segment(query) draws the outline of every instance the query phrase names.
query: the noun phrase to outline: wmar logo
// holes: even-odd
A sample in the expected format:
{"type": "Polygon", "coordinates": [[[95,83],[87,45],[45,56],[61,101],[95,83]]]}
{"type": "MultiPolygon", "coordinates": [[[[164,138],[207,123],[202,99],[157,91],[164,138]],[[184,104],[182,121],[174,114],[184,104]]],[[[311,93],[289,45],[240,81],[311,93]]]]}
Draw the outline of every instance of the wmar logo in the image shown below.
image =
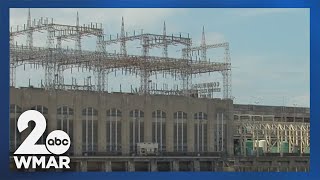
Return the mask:
{"type": "Polygon", "coordinates": [[[35,127],[14,153],[14,155],[20,155],[18,156],[14,156],[14,160],[17,168],[20,169],[23,167],[27,170],[31,165],[31,168],[35,168],[40,167],[44,169],[53,168],[59,169],[64,168],[69,168],[70,158],[67,156],[60,156],[56,157],[51,155],[60,155],[66,152],[69,148],[71,143],[69,135],[63,131],[59,130],[54,130],[47,136],[46,140],[46,144],[35,144],[46,130],[46,121],[44,116],[40,112],[33,110],[28,110],[21,114],[17,122],[17,128],[20,133],[28,128],[28,124],[31,120],[35,122],[35,127]],[[33,156],[35,155],[44,155],[42,156],[33,156]],[[29,154],[31,156],[25,156],[29,154]]]}

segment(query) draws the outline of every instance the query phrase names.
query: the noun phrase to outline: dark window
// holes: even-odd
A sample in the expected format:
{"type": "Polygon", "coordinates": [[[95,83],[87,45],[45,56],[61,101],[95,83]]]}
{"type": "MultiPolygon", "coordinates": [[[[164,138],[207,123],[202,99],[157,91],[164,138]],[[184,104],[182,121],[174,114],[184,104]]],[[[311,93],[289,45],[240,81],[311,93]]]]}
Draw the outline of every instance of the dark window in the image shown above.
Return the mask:
{"type": "Polygon", "coordinates": [[[32,107],[31,110],[36,110],[42,113],[43,114],[48,114],[48,108],[44,106],[40,105],[39,105],[32,107]]]}
{"type": "Polygon", "coordinates": [[[73,109],[68,107],[69,106],[63,106],[57,109],[57,114],[60,115],[73,115],[74,113],[73,109]]]}
{"type": "Polygon", "coordinates": [[[83,109],[82,114],[82,115],[87,116],[85,115],[92,116],[90,115],[97,116],[98,115],[98,111],[95,109],[91,107],[90,107],[83,109]]]}
{"type": "Polygon", "coordinates": [[[194,119],[198,119],[203,120],[201,119],[206,120],[207,120],[207,114],[202,112],[198,112],[200,113],[195,113],[194,115],[194,119]]]}
{"type": "Polygon", "coordinates": [[[114,108],[112,109],[107,110],[107,116],[112,117],[116,117],[114,116],[121,117],[122,116],[122,112],[119,110],[114,108]]]}
{"type": "Polygon", "coordinates": [[[22,113],[22,108],[16,105],[12,104],[10,106],[10,113],[22,113]]]}
{"type": "Polygon", "coordinates": [[[187,151],[187,115],[185,112],[179,111],[174,113],[174,150],[178,152],[185,151],[187,151]]]}
{"type": "Polygon", "coordinates": [[[158,143],[160,152],[161,151],[165,151],[166,149],[166,145],[165,147],[166,141],[166,122],[165,124],[166,118],[166,113],[160,110],[157,110],[152,113],[153,122],[152,123],[152,140],[154,143],[158,143]]]}

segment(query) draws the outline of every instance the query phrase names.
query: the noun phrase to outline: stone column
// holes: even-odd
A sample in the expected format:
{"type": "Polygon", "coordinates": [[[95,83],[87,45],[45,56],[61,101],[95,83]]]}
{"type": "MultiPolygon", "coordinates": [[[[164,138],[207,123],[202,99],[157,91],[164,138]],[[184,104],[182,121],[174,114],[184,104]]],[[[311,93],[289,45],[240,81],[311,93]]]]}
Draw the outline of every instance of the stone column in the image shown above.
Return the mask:
{"type": "Polygon", "coordinates": [[[150,160],[150,171],[153,172],[158,171],[157,167],[157,163],[156,160],[150,160]]]}
{"type": "Polygon", "coordinates": [[[130,124],[129,117],[129,111],[130,111],[128,107],[128,99],[127,95],[123,95],[121,101],[122,112],[121,125],[121,137],[122,151],[122,155],[129,155],[130,147],[130,127],[129,122],[130,124]]]}
{"type": "Polygon", "coordinates": [[[106,150],[106,97],[103,93],[103,95],[98,95],[97,99],[98,101],[98,112],[99,110],[98,117],[98,152],[105,152],[106,150]]]}
{"type": "Polygon", "coordinates": [[[179,161],[178,160],[174,160],[173,162],[172,160],[172,169],[171,170],[175,172],[178,172],[179,170],[179,161]]]}
{"type": "Polygon", "coordinates": [[[228,148],[226,150],[229,156],[233,156],[234,154],[234,144],[233,140],[234,134],[233,135],[234,131],[233,129],[234,127],[234,113],[233,102],[232,100],[228,100],[227,103],[227,116],[225,116],[224,121],[225,123],[226,121],[226,141],[228,142],[225,142],[226,146],[224,147],[228,148]]]}
{"type": "Polygon", "coordinates": [[[57,112],[57,98],[59,98],[59,95],[55,94],[58,92],[54,91],[56,92],[52,92],[52,94],[48,94],[48,115],[46,120],[47,122],[47,130],[48,134],[53,131],[57,129],[57,116],[56,118],[57,112]]]}
{"type": "MultiPolygon", "coordinates": [[[[24,112],[31,109],[31,108],[33,104],[31,95],[29,91],[23,90],[22,89],[21,98],[21,107],[23,112],[24,112]]],[[[28,127],[26,130],[21,132],[21,142],[19,143],[22,143],[27,137],[30,133],[31,131],[31,127],[28,127]]]]}
{"type": "Polygon", "coordinates": [[[132,172],[136,171],[135,170],[135,166],[134,161],[130,160],[128,160],[127,163],[127,171],[132,172]]]}
{"type": "Polygon", "coordinates": [[[112,162],[108,160],[104,162],[104,167],[105,165],[104,171],[107,172],[112,172],[112,162]]]}
{"type": "Polygon", "coordinates": [[[168,95],[167,100],[167,109],[166,128],[166,148],[167,152],[173,152],[174,150],[174,131],[174,120],[173,116],[174,110],[173,111],[174,105],[172,104],[172,100],[171,102],[168,95]]]}
{"type": "Polygon", "coordinates": [[[152,112],[151,99],[150,95],[145,95],[144,106],[144,142],[152,142],[152,112]]]}
{"type": "Polygon", "coordinates": [[[187,115],[188,113],[187,120],[187,151],[189,152],[193,152],[195,151],[194,142],[195,144],[194,125],[194,113],[195,113],[193,109],[192,100],[191,98],[187,97],[188,104],[188,108],[187,115]]]}
{"type": "Polygon", "coordinates": [[[198,160],[194,160],[193,163],[193,170],[196,171],[200,171],[200,162],[198,160]]]}
{"type": "Polygon", "coordinates": [[[74,132],[73,130],[74,136],[74,138],[72,143],[74,144],[74,155],[78,156],[81,155],[82,155],[82,137],[84,134],[82,135],[82,107],[82,98],[81,94],[79,94],[75,93],[73,100],[74,108],[74,120],[73,124],[74,132]]]}
{"type": "Polygon", "coordinates": [[[87,161],[86,160],[82,160],[80,163],[80,171],[83,172],[87,172],[87,161]]]}
{"type": "Polygon", "coordinates": [[[207,144],[208,152],[214,152],[215,147],[215,143],[214,142],[216,137],[215,132],[216,117],[216,111],[212,101],[210,101],[209,103],[208,101],[207,108],[208,121],[207,128],[207,144]]]}

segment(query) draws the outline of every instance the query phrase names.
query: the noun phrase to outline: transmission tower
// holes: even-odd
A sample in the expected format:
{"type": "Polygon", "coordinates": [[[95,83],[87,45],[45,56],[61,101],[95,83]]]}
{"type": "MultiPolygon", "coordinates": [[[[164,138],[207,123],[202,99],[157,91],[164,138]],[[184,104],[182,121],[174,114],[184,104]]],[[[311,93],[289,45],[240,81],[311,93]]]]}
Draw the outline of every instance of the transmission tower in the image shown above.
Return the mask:
{"type": "Polygon", "coordinates": [[[51,90],[54,88],[54,84],[55,84],[54,80],[55,72],[55,66],[53,57],[54,41],[54,29],[52,25],[53,23],[53,19],[49,25],[49,21],[47,17],[44,24],[48,25],[47,26],[47,43],[46,41],[48,51],[47,54],[47,60],[45,66],[45,83],[46,89],[51,90]]]}
{"type": "Polygon", "coordinates": [[[28,30],[27,35],[27,45],[30,49],[31,48],[33,47],[33,36],[32,23],[31,16],[30,7],[28,10],[27,28],[27,32],[28,30]]]}
{"type": "Polygon", "coordinates": [[[75,49],[80,52],[81,52],[81,35],[79,29],[79,15],[77,11],[76,26],[76,35],[77,33],[75,44],[75,49]]]}
{"type": "Polygon", "coordinates": [[[204,25],[203,27],[202,35],[201,48],[201,61],[206,61],[206,52],[207,50],[206,45],[205,34],[204,25]]]}
{"type": "Polygon", "coordinates": [[[163,31],[163,57],[167,58],[168,56],[168,45],[166,39],[166,24],[164,20],[163,31]]]}
{"type": "MultiPolygon", "coordinates": [[[[102,25],[98,26],[98,23],[80,26],[79,19],[79,13],[77,13],[76,21],[75,25],[53,23],[53,19],[49,24],[48,18],[31,21],[31,14],[29,9],[27,24],[26,28],[20,28],[17,26],[16,30],[10,29],[10,85],[15,87],[15,68],[17,64],[33,64],[43,66],[45,70],[45,76],[44,85],[45,89],[63,89],[68,88],[77,89],[81,88],[86,89],[92,89],[91,83],[85,82],[84,87],[73,80],[71,84],[64,84],[63,75],[64,71],[76,67],[79,69],[93,70],[95,81],[95,90],[101,92],[106,92],[108,83],[107,80],[108,72],[120,70],[126,74],[136,75],[140,75],[140,92],[144,94],[158,93],[165,94],[187,95],[194,92],[190,88],[192,84],[192,76],[205,73],[215,72],[219,72],[223,74],[224,94],[224,98],[231,98],[231,64],[229,52],[229,43],[223,43],[207,45],[205,41],[204,26],[202,33],[202,41],[199,47],[192,47],[192,39],[181,35],[168,35],[166,31],[166,22],[163,23],[163,30],[161,34],[144,33],[143,31],[139,34],[128,35],[124,28],[124,19],[122,18],[120,35],[105,41],[102,25]],[[164,89],[160,89],[150,90],[150,75],[163,74],[165,79],[167,74],[172,78],[180,77],[182,84],[179,88],[177,84],[169,89],[167,85],[164,89]],[[34,47],[31,41],[28,40],[27,46],[19,45],[14,45],[13,41],[17,36],[24,35],[28,37],[36,32],[41,32],[47,31],[47,38],[46,47],[34,47]],[[206,62],[206,53],[207,49],[225,47],[225,62],[206,62]],[[81,38],[90,36],[96,37],[96,51],[83,50],[81,46],[81,38]],[[131,55],[127,53],[126,46],[127,41],[140,41],[141,55],[131,55]],[[169,46],[177,46],[182,44],[182,58],[178,58],[168,57],[168,50],[169,46]],[[113,53],[107,52],[106,46],[120,43],[120,53],[113,53]],[[75,41],[75,49],[62,48],[62,41],[69,40],[75,41]],[[162,48],[162,56],[154,56],[150,55],[150,48],[162,48]],[[192,52],[201,52],[201,62],[192,60],[192,52]],[[56,39],[57,43],[53,44],[56,39]]],[[[159,83],[155,80],[155,86],[159,83]]]]}
{"type": "Polygon", "coordinates": [[[124,18],[122,17],[121,32],[120,37],[121,41],[120,46],[120,54],[122,54],[126,56],[127,55],[126,46],[126,33],[124,27],[124,18]]]}

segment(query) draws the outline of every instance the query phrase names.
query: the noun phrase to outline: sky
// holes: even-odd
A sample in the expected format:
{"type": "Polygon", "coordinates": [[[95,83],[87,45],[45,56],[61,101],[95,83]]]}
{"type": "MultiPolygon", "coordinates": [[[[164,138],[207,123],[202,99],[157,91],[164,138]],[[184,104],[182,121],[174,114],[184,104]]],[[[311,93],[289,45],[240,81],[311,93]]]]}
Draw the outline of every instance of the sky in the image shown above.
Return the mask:
{"type": "MultiPolygon", "coordinates": [[[[232,93],[235,103],[249,104],[299,106],[310,107],[310,20],[309,9],[282,9],[278,8],[274,9],[269,8],[261,9],[238,9],[234,8],[226,9],[195,9],[145,9],[31,9],[32,18],[48,17],[53,18],[56,23],[76,25],[76,13],[79,12],[80,24],[88,24],[92,22],[102,23],[106,36],[115,37],[120,31],[122,17],[124,18],[126,31],[130,34],[134,31],[139,32],[142,28],[144,32],[162,34],[164,20],[166,24],[167,34],[175,34],[190,35],[194,46],[200,46],[202,29],[205,28],[206,44],[211,44],[223,42],[229,42],[232,67],[232,93]]],[[[38,70],[27,71],[29,67],[17,67],[17,86],[27,86],[30,80],[32,85],[38,85],[40,81],[39,77],[44,75],[44,71],[38,70]]],[[[127,88],[128,82],[135,82],[139,85],[140,79],[136,77],[125,77],[119,71],[110,73],[108,81],[111,85],[107,90],[118,91],[121,83],[123,88],[127,88]]],[[[10,9],[10,24],[14,30],[18,24],[21,28],[27,21],[28,9],[10,9]]],[[[207,57],[214,61],[220,61],[223,57],[223,50],[208,50],[207,57]]],[[[95,50],[96,38],[84,38],[82,42],[82,49],[95,50]]],[[[221,75],[212,73],[206,76],[198,76],[199,82],[221,81],[221,75]]],[[[45,46],[46,33],[34,33],[34,46],[45,46]]],[[[180,47],[169,47],[169,57],[181,57],[180,47]]],[[[137,44],[127,44],[128,53],[139,54],[141,50],[137,48],[137,44]]],[[[119,45],[107,47],[108,52],[119,52],[119,45]]],[[[25,35],[14,39],[19,44],[26,44],[25,35]]],[[[74,48],[74,41],[63,42],[63,47],[74,48]]],[[[71,82],[71,76],[77,76],[74,71],[72,75],[69,71],[63,75],[71,82]]],[[[161,55],[161,50],[152,50],[153,55],[161,55]]],[[[171,80],[171,86],[180,84],[171,80]]],[[[82,76],[78,81],[84,81],[82,76]]]]}

